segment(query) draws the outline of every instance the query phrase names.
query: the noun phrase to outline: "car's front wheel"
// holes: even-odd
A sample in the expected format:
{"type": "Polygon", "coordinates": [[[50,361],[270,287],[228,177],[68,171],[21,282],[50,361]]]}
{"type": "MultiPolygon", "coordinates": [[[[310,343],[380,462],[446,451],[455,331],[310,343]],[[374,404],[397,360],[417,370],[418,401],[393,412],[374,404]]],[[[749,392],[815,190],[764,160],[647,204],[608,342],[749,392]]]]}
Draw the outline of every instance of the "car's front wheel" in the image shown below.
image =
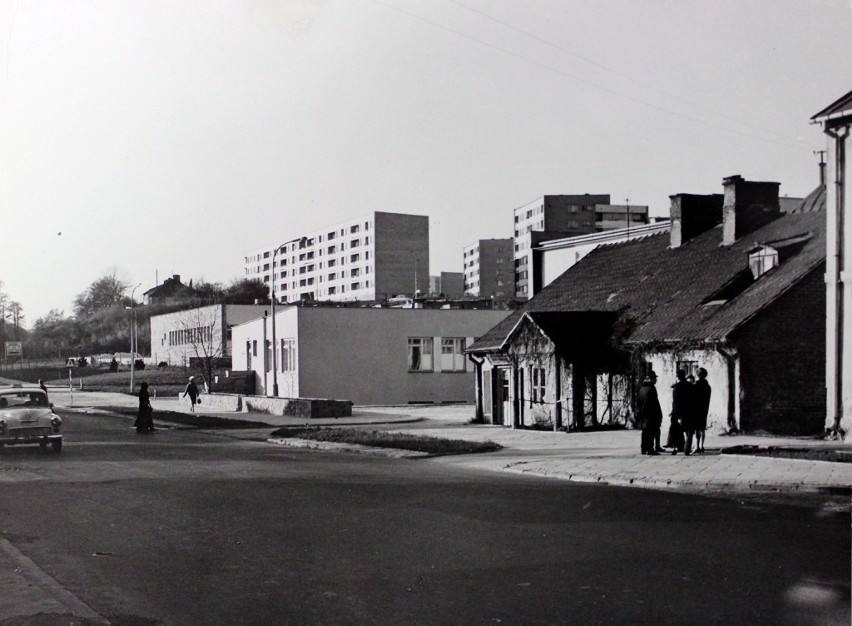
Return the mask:
{"type": "Polygon", "coordinates": [[[62,449],[62,445],[63,441],[62,439],[55,439],[51,441],[51,443],[52,449],[54,453],[60,453],[62,449]]]}

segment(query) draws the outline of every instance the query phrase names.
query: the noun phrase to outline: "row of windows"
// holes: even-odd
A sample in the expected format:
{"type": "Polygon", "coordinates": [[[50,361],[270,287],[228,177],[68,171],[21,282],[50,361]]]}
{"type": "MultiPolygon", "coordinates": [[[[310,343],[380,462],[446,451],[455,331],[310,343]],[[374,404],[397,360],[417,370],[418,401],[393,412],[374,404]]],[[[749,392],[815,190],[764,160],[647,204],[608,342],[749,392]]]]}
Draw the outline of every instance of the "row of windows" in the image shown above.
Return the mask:
{"type": "MultiPolygon", "coordinates": [[[[408,341],[408,370],[414,372],[430,372],[435,371],[435,363],[433,347],[434,339],[430,337],[410,337],[408,341]]],[[[466,372],[466,358],[464,354],[466,343],[465,338],[441,338],[440,371],[445,372],[466,372]]]]}
{"type": "MultiPolygon", "coordinates": [[[[329,281],[333,281],[339,278],[345,278],[347,275],[347,269],[341,269],[338,276],[338,271],[330,272],[324,277],[318,276],[318,282],[329,281]]],[[[354,267],[349,270],[349,276],[354,277],[362,275],[367,275],[371,273],[371,266],[367,265],[363,267],[354,267]]],[[[312,264],[306,266],[300,267],[298,273],[300,275],[312,273],[316,271],[316,267],[312,264]]],[[[288,270],[281,270],[278,276],[279,279],[284,279],[288,277],[288,270]]],[[[329,262],[329,267],[336,267],[336,263],[329,262]]],[[[320,269],[324,269],[320,263],[320,269]]],[[[292,275],[296,275],[295,269],[292,275]]]]}
{"type": "Polygon", "coordinates": [[[211,344],[213,336],[213,326],[206,326],[187,329],[169,331],[168,336],[168,345],[185,345],[190,344],[194,345],[203,344],[211,344]]]}

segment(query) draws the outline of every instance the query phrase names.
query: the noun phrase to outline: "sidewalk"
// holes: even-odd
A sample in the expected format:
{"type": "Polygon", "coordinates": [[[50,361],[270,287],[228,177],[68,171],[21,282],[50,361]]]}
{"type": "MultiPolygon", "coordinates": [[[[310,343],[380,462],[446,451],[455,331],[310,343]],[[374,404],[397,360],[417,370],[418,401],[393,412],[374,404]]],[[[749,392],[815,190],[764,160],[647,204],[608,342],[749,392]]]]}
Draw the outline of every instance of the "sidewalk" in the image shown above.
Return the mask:
{"type": "MultiPolygon", "coordinates": [[[[658,488],[680,488],[717,490],[739,490],[852,494],[852,463],[842,463],[765,457],[740,454],[723,454],[720,450],[737,446],[837,449],[844,447],[842,443],[809,438],[738,435],[730,436],[708,434],[705,446],[708,452],[702,455],[677,455],[643,456],[639,454],[639,432],[628,430],[570,433],[513,429],[497,426],[469,424],[473,408],[467,405],[376,407],[354,407],[352,417],[315,419],[215,410],[202,404],[195,407],[199,415],[264,423],[273,428],[289,425],[362,425],[379,424],[409,429],[417,421],[417,431],[420,435],[466,440],[492,440],[505,448],[497,453],[443,457],[438,462],[551,477],[581,482],[592,482],[658,488]]],[[[58,406],[85,411],[107,406],[136,407],[136,397],[120,393],[73,392],[51,389],[51,400],[58,406]]],[[[151,399],[156,413],[166,411],[190,413],[190,406],[174,397],[151,399]]],[[[240,430],[227,432],[232,436],[241,436],[240,430]]],[[[251,429],[252,436],[257,438],[257,429],[251,429]]]]}

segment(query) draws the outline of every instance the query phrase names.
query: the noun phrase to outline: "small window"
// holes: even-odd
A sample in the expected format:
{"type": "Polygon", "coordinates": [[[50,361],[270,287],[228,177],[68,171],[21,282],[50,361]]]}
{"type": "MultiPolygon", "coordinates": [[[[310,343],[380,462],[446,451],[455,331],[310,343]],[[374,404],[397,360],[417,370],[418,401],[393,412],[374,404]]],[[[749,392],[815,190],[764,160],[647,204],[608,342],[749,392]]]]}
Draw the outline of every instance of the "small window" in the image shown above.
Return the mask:
{"type": "Polygon", "coordinates": [[[546,369],[539,367],[531,367],[531,401],[534,402],[543,403],[545,398],[546,388],[546,369]]]}
{"type": "Polygon", "coordinates": [[[441,370],[447,372],[462,372],[466,371],[466,362],[464,354],[465,338],[442,338],[441,343],[441,370]]]}
{"type": "Polygon", "coordinates": [[[408,339],[408,371],[433,371],[433,362],[432,355],[433,339],[430,337],[417,337],[408,339]]]}
{"type": "Polygon", "coordinates": [[[698,368],[699,370],[699,365],[697,361],[676,361],[676,372],[683,370],[687,376],[693,376],[697,378],[698,368]]]}
{"type": "Polygon", "coordinates": [[[280,339],[281,365],[281,371],[288,372],[296,371],[296,344],[295,339],[280,339]]]}

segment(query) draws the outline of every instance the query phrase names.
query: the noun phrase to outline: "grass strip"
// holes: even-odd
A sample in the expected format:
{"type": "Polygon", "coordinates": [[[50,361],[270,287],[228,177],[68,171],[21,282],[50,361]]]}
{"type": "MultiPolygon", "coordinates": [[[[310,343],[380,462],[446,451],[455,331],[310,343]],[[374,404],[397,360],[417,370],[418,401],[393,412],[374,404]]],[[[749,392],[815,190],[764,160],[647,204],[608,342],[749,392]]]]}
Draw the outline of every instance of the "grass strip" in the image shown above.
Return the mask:
{"type": "Polygon", "coordinates": [[[307,440],[397,449],[437,455],[469,454],[473,453],[492,452],[503,448],[499,444],[489,441],[467,441],[423,436],[406,433],[356,429],[315,427],[286,427],[275,430],[270,436],[274,437],[307,439],[307,440]]]}

